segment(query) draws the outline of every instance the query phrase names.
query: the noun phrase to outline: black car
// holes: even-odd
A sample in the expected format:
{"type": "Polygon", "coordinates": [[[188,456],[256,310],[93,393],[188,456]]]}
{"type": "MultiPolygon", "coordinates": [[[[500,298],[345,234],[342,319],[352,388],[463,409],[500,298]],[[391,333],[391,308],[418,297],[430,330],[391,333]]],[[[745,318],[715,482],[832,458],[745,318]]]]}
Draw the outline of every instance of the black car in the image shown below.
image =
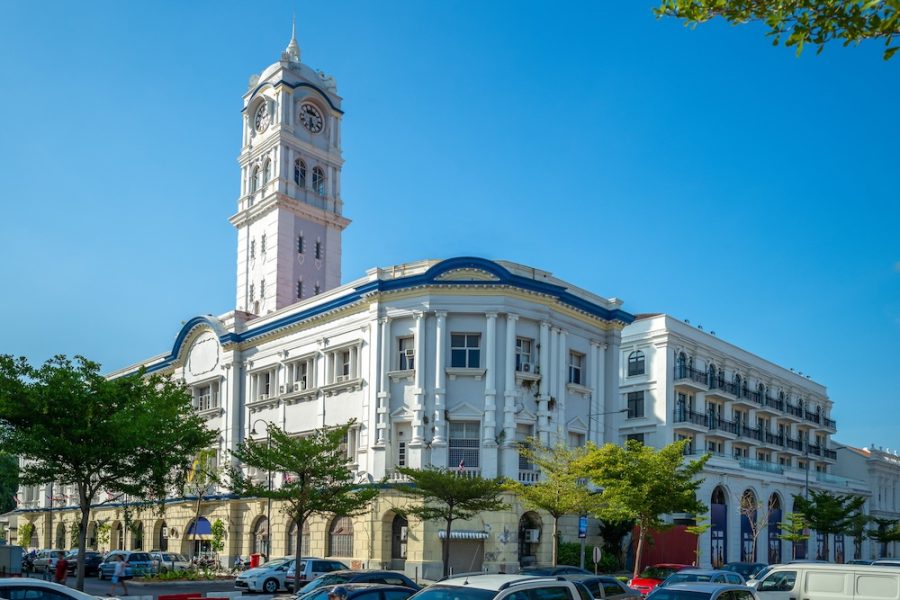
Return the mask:
{"type": "MultiPolygon", "coordinates": [[[[347,591],[347,600],[405,600],[417,592],[414,589],[402,586],[387,585],[367,583],[350,583],[339,585],[347,591]]],[[[302,596],[303,600],[328,600],[328,595],[336,586],[329,585],[318,588],[302,596]]]]}
{"type": "Polygon", "coordinates": [[[574,574],[592,574],[591,572],[577,567],[561,565],[554,567],[550,566],[544,567],[530,567],[519,570],[519,574],[523,575],[540,576],[552,576],[574,574]]]}
{"type": "Polygon", "coordinates": [[[740,562],[730,562],[721,567],[721,570],[724,570],[739,573],[746,581],[755,577],[755,575],[768,566],[766,563],[740,562]]]}
{"type": "Polygon", "coordinates": [[[402,573],[384,570],[342,570],[321,575],[300,588],[296,596],[299,597],[322,587],[331,587],[348,583],[370,583],[406,587],[418,592],[422,588],[402,573]]]}
{"type": "MultiPolygon", "coordinates": [[[[84,559],[84,572],[85,576],[98,575],[99,565],[103,559],[103,553],[92,551],[86,551],[84,559]]],[[[77,549],[68,551],[65,556],[68,563],[68,572],[72,575],[76,574],[77,564],[77,549]]]]}

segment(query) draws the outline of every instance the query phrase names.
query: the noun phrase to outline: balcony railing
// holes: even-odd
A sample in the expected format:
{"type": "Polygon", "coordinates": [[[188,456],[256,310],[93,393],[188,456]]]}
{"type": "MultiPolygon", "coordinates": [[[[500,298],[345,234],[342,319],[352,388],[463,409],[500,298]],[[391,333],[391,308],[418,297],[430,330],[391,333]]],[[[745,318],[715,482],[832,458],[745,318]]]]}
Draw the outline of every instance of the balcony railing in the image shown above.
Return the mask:
{"type": "Polygon", "coordinates": [[[785,470],[782,466],[778,464],[751,458],[744,457],[740,457],[736,459],[741,466],[741,467],[758,471],[781,474],[785,470]]]}
{"type": "Polygon", "coordinates": [[[798,439],[786,437],[785,442],[786,447],[793,450],[802,451],[803,449],[803,443],[802,439],[798,439]]]}
{"type": "Polygon", "coordinates": [[[676,380],[688,379],[694,382],[705,386],[708,385],[708,374],[706,371],[702,371],[684,366],[676,366],[674,376],[676,380]]]}
{"type": "Polygon", "coordinates": [[[822,452],[822,446],[813,444],[807,444],[807,453],[812,455],[821,456],[822,452]]]}
{"type": "Polygon", "coordinates": [[[764,405],[771,408],[774,408],[780,411],[785,411],[784,405],[786,404],[782,400],[768,396],[765,397],[764,405]]]}
{"type": "Polygon", "coordinates": [[[804,413],[802,407],[793,405],[789,403],[785,403],[784,411],[789,414],[803,419],[804,413]]]}
{"type": "Polygon", "coordinates": [[[707,425],[707,415],[690,410],[681,408],[676,408],[673,420],[676,423],[690,423],[706,427],[707,425]]]}
{"type": "Polygon", "coordinates": [[[758,441],[762,441],[763,437],[763,433],[760,429],[756,428],[752,428],[746,425],[742,425],[739,430],[738,436],[745,437],[754,439],[758,441]]]}
{"type": "Polygon", "coordinates": [[[737,434],[737,423],[721,418],[717,418],[713,415],[709,415],[709,422],[708,426],[710,430],[722,431],[733,434],[737,434]]]}
{"type": "Polygon", "coordinates": [[[819,424],[821,420],[821,414],[816,412],[805,411],[804,416],[805,420],[819,424]]]}
{"type": "Polygon", "coordinates": [[[749,399],[755,403],[762,405],[764,403],[764,399],[763,395],[759,392],[750,392],[749,399]]]}
{"type": "Polygon", "coordinates": [[[836,460],[837,458],[837,454],[836,450],[824,449],[824,456],[829,459],[836,460]]]}
{"type": "Polygon", "coordinates": [[[836,429],[836,421],[832,419],[826,417],[825,419],[824,417],[824,426],[831,429],[836,429]]]}
{"type": "Polygon", "coordinates": [[[532,470],[522,470],[520,469],[518,473],[518,482],[526,484],[530,484],[538,482],[540,479],[540,471],[532,470]]]}
{"type": "Polygon", "coordinates": [[[785,446],[785,437],[779,434],[775,434],[769,431],[764,431],[764,442],[781,446],[785,446]]]}

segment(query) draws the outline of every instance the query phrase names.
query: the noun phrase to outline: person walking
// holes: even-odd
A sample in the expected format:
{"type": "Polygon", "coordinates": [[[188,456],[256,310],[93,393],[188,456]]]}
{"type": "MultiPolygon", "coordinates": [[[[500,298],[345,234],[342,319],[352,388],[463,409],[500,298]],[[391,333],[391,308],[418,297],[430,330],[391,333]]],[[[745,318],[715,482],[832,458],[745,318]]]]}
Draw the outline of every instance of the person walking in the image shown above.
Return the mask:
{"type": "Polygon", "coordinates": [[[55,574],[54,581],[62,585],[66,585],[66,582],[68,574],[68,568],[69,564],[66,558],[64,552],[59,552],[55,567],[55,574]]]}
{"type": "Polygon", "coordinates": [[[128,562],[126,556],[123,555],[119,561],[117,562],[111,579],[112,583],[112,587],[109,595],[114,597],[116,589],[118,583],[121,583],[125,596],[129,595],[127,588],[126,581],[125,583],[128,562]]]}

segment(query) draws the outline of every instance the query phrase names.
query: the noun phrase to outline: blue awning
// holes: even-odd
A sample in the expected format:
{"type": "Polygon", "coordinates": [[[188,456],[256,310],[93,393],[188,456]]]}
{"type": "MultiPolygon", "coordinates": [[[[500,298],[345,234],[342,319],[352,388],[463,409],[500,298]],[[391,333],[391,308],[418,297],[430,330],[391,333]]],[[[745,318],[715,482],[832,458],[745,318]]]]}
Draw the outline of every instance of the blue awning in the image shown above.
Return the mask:
{"type": "Polygon", "coordinates": [[[198,535],[211,535],[211,524],[206,518],[200,517],[198,520],[191,524],[186,535],[188,538],[198,535]]]}
{"type": "MultiPolygon", "coordinates": [[[[464,539],[471,540],[486,539],[489,537],[489,533],[485,531],[471,530],[451,530],[450,539],[464,539]]],[[[438,535],[439,539],[446,539],[446,530],[439,530],[438,535]]]]}

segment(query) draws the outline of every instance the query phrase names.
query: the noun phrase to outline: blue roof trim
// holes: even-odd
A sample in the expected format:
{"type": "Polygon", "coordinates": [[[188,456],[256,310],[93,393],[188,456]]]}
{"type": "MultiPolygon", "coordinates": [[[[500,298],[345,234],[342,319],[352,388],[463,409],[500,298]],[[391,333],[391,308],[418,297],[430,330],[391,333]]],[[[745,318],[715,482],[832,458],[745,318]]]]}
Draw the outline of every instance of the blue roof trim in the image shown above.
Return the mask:
{"type": "Polygon", "coordinates": [[[634,316],[619,309],[610,310],[568,292],[565,287],[540,281],[511,273],[498,263],[478,257],[458,257],[445,260],[435,264],[422,274],[391,280],[378,280],[367,282],[337,298],[305,310],[282,317],[239,334],[224,331],[217,320],[204,316],[192,318],[183,326],[176,339],[170,354],[160,362],[147,367],[148,373],[167,368],[177,359],[183,344],[194,329],[201,326],[208,327],[216,333],[221,344],[245,342],[283,328],[360,301],[365,295],[375,292],[384,292],[423,286],[455,286],[462,283],[488,287],[509,286],[555,297],[562,303],[601,319],[629,324],[634,321],[634,316]],[[458,269],[475,269],[487,272],[495,276],[498,281],[486,281],[481,279],[440,281],[439,276],[458,269]]]}
{"type": "MultiPolygon", "coordinates": [[[[258,85],[253,91],[247,103],[248,105],[262,88],[269,86],[275,87],[282,84],[293,89],[304,87],[307,87],[314,90],[320,94],[333,110],[341,114],[345,112],[335,106],[326,92],[314,85],[306,82],[300,82],[296,84],[292,84],[283,79],[274,83],[268,82],[264,82],[258,85]]],[[[246,112],[246,106],[240,111],[242,112],[246,112]]]]}

